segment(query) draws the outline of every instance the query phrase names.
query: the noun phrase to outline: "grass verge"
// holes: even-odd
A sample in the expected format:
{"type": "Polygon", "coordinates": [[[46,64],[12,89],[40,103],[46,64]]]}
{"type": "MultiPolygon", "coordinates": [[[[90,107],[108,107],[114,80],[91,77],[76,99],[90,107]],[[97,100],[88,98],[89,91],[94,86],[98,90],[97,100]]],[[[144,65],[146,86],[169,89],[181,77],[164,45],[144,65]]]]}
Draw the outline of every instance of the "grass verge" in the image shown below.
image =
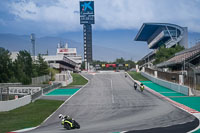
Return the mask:
{"type": "Polygon", "coordinates": [[[149,81],[149,80],[141,75],[141,73],[135,72],[128,72],[129,75],[134,79],[140,81],[149,81]]]}
{"type": "Polygon", "coordinates": [[[66,87],[80,86],[85,85],[88,81],[83,77],[79,74],[77,73],[71,73],[71,74],[73,78],[73,82],[66,87]]]}
{"type": "Polygon", "coordinates": [[[34,102],[19,108],[9,111],[4,112],[0,112],[0,133],[5,133],[11,131],[27,128],[38,126],[40,124],[51,114],[65,101],[49,100],[38,100],[34,102]]]}

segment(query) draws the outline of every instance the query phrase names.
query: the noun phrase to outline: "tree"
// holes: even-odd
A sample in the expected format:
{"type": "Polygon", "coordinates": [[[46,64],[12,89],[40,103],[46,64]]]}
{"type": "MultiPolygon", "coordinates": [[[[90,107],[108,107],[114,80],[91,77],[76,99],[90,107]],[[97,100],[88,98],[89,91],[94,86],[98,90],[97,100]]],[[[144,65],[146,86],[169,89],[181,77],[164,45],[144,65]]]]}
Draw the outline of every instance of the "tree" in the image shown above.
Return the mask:
{"type": "Polygon", "coordinates": [[[9,51],[4,49],[5,48],[0,47],[0,83],[5,83],[9,82],[12,77],[13,79],[14,73],[11,71],[13,66],[12,67],[12,62],[10,58],[10,53],[9,51]]]}
{"type": "Polygon", "coordinates": [[[125,59],[124,61],[123,57],[119,58],[120,59],[117,58],[115,62],[117,64],[125,64],[125,59]]]}
{"type": "Polygon", "coordinates": [[[13,63],[9,56],[11,55],[9,51],[4,49],[0,47],[0,83],[15,82],[20,82],[24,84],[30,84],[32,79],[30,78],[34,77],[41,76],[49,74],[49,69],[47,62],[45,62],[41,55],[38,56],[38,60],[36,63],[32,61],[31,55],[26,50],[22,51],[19,51],[19,53],[16,60],[13,63]]]}
{"type": "Polygon", "coordinates": [[[29,84],[31,83],[31,79],[33,75],[33,68],[32,59],[30,53],[29,53],[25,50],[23,51],[19,51],[19,53],[16,60],[15,60],[13,64],[14,64],[15,72],[14,70],[15,74],[15,75],[19,82],[22,82],[24,84],[29,84]]]}
{"type": "Polygon", "coordinates": [[[179,45],[174,46],[176,47],[168,48],[163,47],[165,46],[160,47],[160,48],[156,53],[155,58],[155,62],[154,60],[153,64],[158,64],[167,60],[174,56],[175,54],[176,53],[181,51],[184,50],[184,47],[183,47],[179,45]]]}
{"type": "Polygon", "coordinates": [[[85,68],[85,63],[83,61],[81,65],[81,70],[84,70],[85,68]]]}
{"type": "Polygon", "coordinates": [[[135,68],[136,66],[135,62],[131,60],[127,60],[126,62],[125,60],[125,64],[129,64],[130,68],[135,68]]]}
{"type": "Polygon", "coordinates": [[[37,60],[38,68],[38,76],[48,75],[49,73],[48,65],[46,61],[44,61],[44,60],[40,54],[38,56],[38,62],[37,60]]]}

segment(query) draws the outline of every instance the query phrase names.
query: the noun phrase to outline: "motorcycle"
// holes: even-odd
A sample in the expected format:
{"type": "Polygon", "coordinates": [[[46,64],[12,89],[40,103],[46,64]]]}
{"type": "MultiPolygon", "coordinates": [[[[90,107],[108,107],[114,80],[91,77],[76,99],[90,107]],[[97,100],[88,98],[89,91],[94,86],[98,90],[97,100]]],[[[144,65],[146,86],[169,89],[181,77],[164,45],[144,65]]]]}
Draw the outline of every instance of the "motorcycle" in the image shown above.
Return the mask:
{"type": "Polygon", "coordinates": [[[127,75],[125,72],[125,77],[126,79],[127,75]]]}
{"type": "Polygon", "coordinates": [[[77,123],[74,119],[67,117],[60,116],[62,117],[60,117],[59,115],[59,118],[62,118],[61,123],[61,125],[63,125],[65,129],[69,130],[74,129],[80,129],[80,125],[78,123],[78,121],[77,123]]]}
{"type": "Polygon", "coordinates": [[[144,90],[144,85],[142,84],[141,83],[140,88],[141,92],[145,91],[144,90]]]}

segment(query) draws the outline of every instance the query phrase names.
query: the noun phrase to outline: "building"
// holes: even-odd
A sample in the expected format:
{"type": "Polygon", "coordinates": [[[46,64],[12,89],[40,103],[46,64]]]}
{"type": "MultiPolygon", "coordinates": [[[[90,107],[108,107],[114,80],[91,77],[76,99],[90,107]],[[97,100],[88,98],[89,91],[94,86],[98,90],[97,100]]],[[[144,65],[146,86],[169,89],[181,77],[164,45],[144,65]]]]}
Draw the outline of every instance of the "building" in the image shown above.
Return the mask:
{"type": "Polygon", "coordinates": [[[68,48],[68,44],[66,42],[65,46],[63,46],[59,43],[57,47],[57,55],[65,55],[65,56],[79,64],[83,63],[82,62],[82,57],[78,55],[77,54],[77,49],[75,48],[68,48]]]}
{"type": "Polygon", "coordinates": [[[47,61],[50,66],[51,67],[52,67],[61,71],[65,71],[68,70],[78,72],[80,71],[80,69],[82,61],[82,57],[77,55],[77,51],[76,48],[68,48],[68,46],[67,42],[65,46],[60,44],[60,42],[57,47],[57,54],[55,55],[49,55],[43,56],[44,60],[47,61]]]}
{"type": "MultiPolygon", "coordinates": [[[[82,57],[77,55],[77,51],[76,48],[68,48],[68,44],[65,45],[65,47],[60,45],[59,43],[57,50],[57,54],[55,55],[46,55],[48,54],[42,55],[42,56],[47,63],[48,63],[50,67],[57,69],[60,71],[64,71],[71,70],[69,71],[79,72],[80,70],[81,65],[82,61],[82,57]]],[[[12,61],[14,61],[16,60],[19,53],[20,52],[11,52],[11,57],[12,61]]],[[[33,61],[34,60],[37,60],[37,56],[32,56],[33,61]]]]}
{"type": "Polygon", "coordinates": [[[143,66],[148,66],[148,67],[152,66],[152,62],[154,61],[154,57],[156,52],[159,48],[160,47],[164,45],[167,49],[168,48],[172,47],[178,44],[184,47],[184,48],[188,48],[188,32],[187,27],[182,27],[174,24],[164,23],[144,23],[137,34],[134,40],[137,41],[143,41],[147,42],[149,49],[150,49],[154,50],[148,54],[141,59],[142,63],[143,61],[143,66]]]}

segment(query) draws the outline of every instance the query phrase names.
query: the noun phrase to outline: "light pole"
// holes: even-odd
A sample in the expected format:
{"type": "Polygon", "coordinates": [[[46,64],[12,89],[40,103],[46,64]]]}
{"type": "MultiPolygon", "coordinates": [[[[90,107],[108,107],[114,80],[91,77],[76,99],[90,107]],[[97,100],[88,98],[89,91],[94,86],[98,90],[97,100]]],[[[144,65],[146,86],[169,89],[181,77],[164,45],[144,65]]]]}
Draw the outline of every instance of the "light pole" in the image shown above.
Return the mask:
{"type": "Polygon", "coordinates": [[[33,32],[30,37],[32,45],[32,53],[33,59],[35,62],[35,34],[33,32]]]}

